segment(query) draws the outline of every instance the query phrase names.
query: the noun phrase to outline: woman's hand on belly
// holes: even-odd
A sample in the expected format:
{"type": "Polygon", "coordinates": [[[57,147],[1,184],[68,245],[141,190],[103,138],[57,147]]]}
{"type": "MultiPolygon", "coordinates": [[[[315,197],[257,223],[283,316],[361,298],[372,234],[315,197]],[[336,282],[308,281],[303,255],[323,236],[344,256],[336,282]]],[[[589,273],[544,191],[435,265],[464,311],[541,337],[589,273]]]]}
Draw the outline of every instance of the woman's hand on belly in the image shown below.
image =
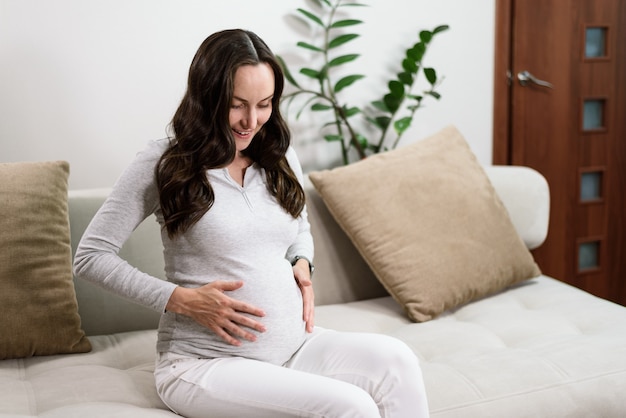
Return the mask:
{"type": "Polygon", "coordinates": [[[232,298],[226,295],[225,292],[237,290],[243,286],[243,281],[230,282],[226,281],[216,281],[198,288],[189,288],[177,287],[172,294],[165,310],[190,317],[212,331],[226,342],[235,346],[241,346],[241,338],[252,342],[256,341],[256,335],[249,331],[265,332],[265,327],[261,322],[254,320],[252,316],[261,317],[265,316],[264,311],[250,304],[232,298]]]}

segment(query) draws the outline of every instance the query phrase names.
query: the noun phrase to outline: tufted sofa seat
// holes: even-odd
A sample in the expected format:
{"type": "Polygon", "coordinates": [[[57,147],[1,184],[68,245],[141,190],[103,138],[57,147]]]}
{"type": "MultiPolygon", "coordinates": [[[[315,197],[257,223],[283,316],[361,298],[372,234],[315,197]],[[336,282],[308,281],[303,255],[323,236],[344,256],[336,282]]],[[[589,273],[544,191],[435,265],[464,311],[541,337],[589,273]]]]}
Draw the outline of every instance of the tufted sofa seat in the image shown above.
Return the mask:
{"type": "Polygon", "coordinates": [[[418,324],[408,321],[395,301],[386,297],[321,307],[317,312],[318,323],[342,330],[378,332],[398,337],[410,345],[422,362],[433,417],[619,417],[626,409],[626,401],[620,391],[626,389],[626,351],[624,307],[612,304],[548,277],[542,276],[511,288],[499,294],[471,303],[429,322],[418,324]]]}

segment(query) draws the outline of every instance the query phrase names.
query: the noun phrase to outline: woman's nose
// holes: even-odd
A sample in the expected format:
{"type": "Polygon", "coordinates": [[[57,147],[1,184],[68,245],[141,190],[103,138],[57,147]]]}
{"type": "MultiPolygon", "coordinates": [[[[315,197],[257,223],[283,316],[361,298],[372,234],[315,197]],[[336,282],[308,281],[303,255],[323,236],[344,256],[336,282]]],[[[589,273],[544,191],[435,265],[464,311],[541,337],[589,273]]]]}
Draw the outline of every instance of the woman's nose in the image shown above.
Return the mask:
{"type": "Polygon", "coordinates": [[[256,127],[257,123],[257,116],[256,109],[252,108],[248,108],[248,110],[245,114],[243,122],[244,127],[247,129],[253,129],[256,127]]]}

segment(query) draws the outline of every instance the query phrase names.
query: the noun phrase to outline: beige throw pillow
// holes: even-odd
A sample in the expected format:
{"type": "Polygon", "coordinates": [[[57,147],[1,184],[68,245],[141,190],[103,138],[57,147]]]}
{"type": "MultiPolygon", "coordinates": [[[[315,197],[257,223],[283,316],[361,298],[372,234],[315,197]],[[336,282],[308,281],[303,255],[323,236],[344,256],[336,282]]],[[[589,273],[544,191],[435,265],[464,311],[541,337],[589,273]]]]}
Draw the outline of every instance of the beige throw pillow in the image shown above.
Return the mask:
{"type": "Polygon", "coordinates": [[[455,127],[448,127],[431,137],[392,151],[372,156],[351,165],[310,173],[309,177],[334,217],[350,238],[382,284],[405,309],[413,321],[427,321],[447,310],[502,289],[512,284],[539,275],[540,270],[513,225],[506,210],[482,168],[462,136],[455,127]]]}
{"type": "Polygon", "coordinates": [[[17,358],[39,355],[86,352],[91,350],[91,345],[81,328],[72,276],[71,253],[67,195],[69,166],[67,162],[0,163],[0,359],[17,358]]]}

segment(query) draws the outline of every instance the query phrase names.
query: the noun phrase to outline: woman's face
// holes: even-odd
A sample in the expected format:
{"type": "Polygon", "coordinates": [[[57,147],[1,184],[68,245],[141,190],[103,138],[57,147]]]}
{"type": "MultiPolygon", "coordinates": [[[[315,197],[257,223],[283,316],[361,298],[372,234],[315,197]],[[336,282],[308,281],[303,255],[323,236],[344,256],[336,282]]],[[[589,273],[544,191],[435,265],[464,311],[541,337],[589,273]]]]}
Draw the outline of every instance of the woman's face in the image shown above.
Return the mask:
{"type": "Polygon", "coordinates": [[[274,74],[268,63],[262,63],[257,65],[245,65],[238,68],[235,74],[233,97],[229,114],[229,121],[235,140],[237,151],[246,150],[254,136],[269,119],[272,112],[272,101],[275,85],[274,74]]]}

